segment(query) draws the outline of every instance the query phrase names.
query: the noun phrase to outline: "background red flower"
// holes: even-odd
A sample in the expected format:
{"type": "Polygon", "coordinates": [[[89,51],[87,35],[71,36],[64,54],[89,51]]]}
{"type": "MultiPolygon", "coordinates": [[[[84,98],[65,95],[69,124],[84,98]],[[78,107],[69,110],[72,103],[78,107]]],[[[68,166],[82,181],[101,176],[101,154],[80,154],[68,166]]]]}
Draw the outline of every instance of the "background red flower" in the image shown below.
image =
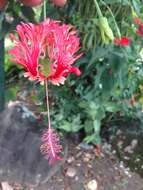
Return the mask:
{"type": "Polygon", "coordinates": [[[128,37],[123,36],[122,38],[117,38],[117,36],[114,40],[114,43],[115,45],[126,46],[130,45],[131,42],[130,39],[126,38],[128,37]]]}

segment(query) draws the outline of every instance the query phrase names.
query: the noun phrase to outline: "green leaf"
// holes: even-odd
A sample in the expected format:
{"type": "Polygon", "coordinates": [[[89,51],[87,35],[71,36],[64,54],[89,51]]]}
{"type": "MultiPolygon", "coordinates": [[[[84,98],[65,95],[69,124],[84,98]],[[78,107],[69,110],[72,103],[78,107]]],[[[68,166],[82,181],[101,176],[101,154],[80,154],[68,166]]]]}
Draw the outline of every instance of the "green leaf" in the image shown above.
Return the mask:
{"type": "Polygon", "coordinates": [[[135,10],[139,15],[140,11],[140,7],[141,9],[140,2],[139,0],[132,0],[132,3],[135,10]]]}
{"type": "Polygon", "coordinates": [[[105,109],[106,111],[114,113],[120,110],[120,106],[116,103],[110,102],[106,102],[108,103],[105,103],[104,107],[105,105],[105,109]]]}
{"type": "Polygon", "coordinates": [[[32,8],[31,7],[23,6],[21,7],[21,11],[24,16],[24,17],[28,18],[29,21],[32,22],[35,20],[35,14],[32,8]]]}
{"type": "Polygon", "coordinates": [[[93,132],[93,121],[91,120],[86,120],[84,124],[84,129],[86,134],[92,134],[93,132]]]}
{"type": "Polygon", "coordinates": [[[85,141],[88,143],[95,142],[95,138],[96,138],[95,134],[91,134],[93,135],[89,135],[84,138],[84,142],[85,141]]]}
{"type": "Polygon", "coordinates": [[[96,134],[91,134],[93,135],[89,135],[84,138],[84,141],[88,143],[101,144],[101,140],[100,136],[96,134]]]}
{"type": "Polygon", "coordinates": [[[88,104],[86,101],[80,101],[78,105],[80,108],[87,108],[88,104]]]}
{"type": "Polygon", "coordinates": [[[58,128],[61,129],[65,130],[67,132],[78,132],[82,127],[83,129],[83,125],[81,125],[80,115],[76,115],[78,116],[73,117],[71,122],[67,121],[63,121],[62,124],[60,124],[58,128]]]}
{"type": "Polygon", "coordinates": [[[62,129],[67,132],[71,132],[72,130],[71,123],[67,122],[69,121],[65,121],[61,124],[63,125],[61,125],[57,128],[62,129]]]}
{"type": "Polygon", "coordinates": [[[98,134],[99,136],[100,132],[101,124],[101,120],[94,120],[93,123],[94,130],[95,134],[98,134]]]}

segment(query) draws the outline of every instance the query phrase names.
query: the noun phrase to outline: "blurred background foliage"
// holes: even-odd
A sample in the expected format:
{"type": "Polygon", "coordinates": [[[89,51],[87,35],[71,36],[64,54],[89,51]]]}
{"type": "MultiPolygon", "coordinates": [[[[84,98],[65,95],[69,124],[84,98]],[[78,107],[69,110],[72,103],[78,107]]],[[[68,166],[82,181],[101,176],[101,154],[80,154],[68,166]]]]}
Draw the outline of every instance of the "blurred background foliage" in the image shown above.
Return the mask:
{"type": "MultiPolygon", "coordinates": [[[[133,14],[137,14],[139,18],[143,18],[143,8],[141,0],[99,0],[98,4],[103,15],[106,19],[107,28],[111,30],[113,36],[107,35],[104,27],[101,22],[102,22],[94,0],[69,0],[65,6],[61,8],[55,6],[47,1],[47,16],[73,25],[77,28],[79,37],[81,38],[81,50],[84,54],[83,57],[78,60],[76,64],[82,70],[82,75],[79,77],[72,75],[66,81],[65,85],[58,87],[50,85],[50,102],[52,122],[54,127],[62,131],[69,133],[77,133],[81,131],[84,135],[84,141],[99,144],[101,141],[100,135],[102,126],[105,125],[112,127],[112,123],[125,117],[139,119],[142,123],[143,119],[142,109],[143,111],[143,62],[142,51],[143,39],[137,35],[135,31],[136,27],[133,20],[133,14]],[[115,46],[110,37],[115,37],[119,35],[120,32],[122,36],[128,36],[132,41],[131,45],[125,47],[115,46]]],[[[15,27],[20,21],[29,22],[38,22],[42,20],[43,14],[41,7],[32,8],[21,5],[11,0],[5,10],[0,12],[1,32],[0,38],[6,34],[15,29],[15,27]]],[[[18,67],[9,61],[9,56],[7,52],[10,45],[7,35],[6,35],[5,64],[7,91],[7,99],[13,99],[19,90],[22,83],[25,83],[22,75],[23,71],[18,67]]],[[[34,92],[31,97],[31,101],[34,100],[43,102],[44,96],[43,87],[38,84],[33,84],[34,88],[34,92]]],[[[44,102],[39,110],[42,110],[44,106],[44,102]]],[[[29,81],[30,89],[32,85],[29,81]]]]}

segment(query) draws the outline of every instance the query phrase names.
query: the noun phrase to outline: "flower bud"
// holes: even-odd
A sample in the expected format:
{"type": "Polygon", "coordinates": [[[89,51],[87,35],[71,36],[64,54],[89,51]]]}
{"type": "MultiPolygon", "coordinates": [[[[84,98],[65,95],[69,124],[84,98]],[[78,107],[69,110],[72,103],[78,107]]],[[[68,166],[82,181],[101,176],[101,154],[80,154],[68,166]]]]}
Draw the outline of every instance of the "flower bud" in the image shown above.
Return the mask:
{"type": "Polygon", "coordinates": [[[104,42],[108,43],[109,40],[113,41],[114,40],[114,36],[112,31],[108,23],[108,21],[106,17],[100,17],[99,20],[99,26],[101,31],[101,35],[104,42]]]}

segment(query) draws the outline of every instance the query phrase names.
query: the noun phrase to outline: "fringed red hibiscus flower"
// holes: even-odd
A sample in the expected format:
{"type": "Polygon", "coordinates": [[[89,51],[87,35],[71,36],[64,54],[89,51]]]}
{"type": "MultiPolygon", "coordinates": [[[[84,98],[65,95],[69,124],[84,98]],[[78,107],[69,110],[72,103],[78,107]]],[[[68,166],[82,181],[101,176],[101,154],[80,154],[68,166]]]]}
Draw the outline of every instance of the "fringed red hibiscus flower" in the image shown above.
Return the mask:
{"type": "Polygon", "coordinates": [[[130,45],[131,41],[131,40],[124,36],[121,38],[117,38],[117,37],[114,39],[114,43],[115,45],[126,46],[130,45]]]}
{"type": "Polygon", "coordinates": [[[37,80],[41,82],[47,80],[56,85],[64,84],[66,78],[69,73],[75,73],[78,77],[81,73],[77,67],[72,67],[73,63],[83,54],[76,54],[79,49],[79,39],[76,34],[76,30],[70,25],[62,24],[60,22],[49,19],[39,24],[22,23],[17,26],[16,29],[17,34],[15,35],[11,34],[10,36],[14,43],[14,47],[8,52],[13,56],[12,60],[18,64],[22,65],[27,72],[23,75],[31,80],[37,80]]]}
{"type": "MultiPolygon", "coordinates": [[[[11,34],[10,36],[14,43],[14,47],[8,52],[13,56],[12,60],[18,64],[22,65],[26,71],[24,76],[32,80],[36,80],[42,82],[46,81],[45,84],[49,81],[53,84],[56,85],[64,84],[66,78],[69,73],[74,73],[79,76],[81,74],[80,70],[76,67],[72,67],[73,63],[83,54],[76,54],[79,49],[79,39],[76,35],[76,30],[72,26],[60,23],[60,22],[49,19],[47,20],[37,25],[30,23],[27,24],[23,23],[17,26],[16,30],[17,34],[15,35],[11,34]]],[[[45,158],[49,161],[49,165],[53,163],[57,160],[63,159],[58,155],[62,152],[62,147],[59,142],[59,138],[57,133],[51,126],[49,109],[48,94],[48,90],[47,85],[46,86],[47,111],[48,113],[48,129],[43,133],[42,140],[41,151],[45,156],[45,158]]]]}

